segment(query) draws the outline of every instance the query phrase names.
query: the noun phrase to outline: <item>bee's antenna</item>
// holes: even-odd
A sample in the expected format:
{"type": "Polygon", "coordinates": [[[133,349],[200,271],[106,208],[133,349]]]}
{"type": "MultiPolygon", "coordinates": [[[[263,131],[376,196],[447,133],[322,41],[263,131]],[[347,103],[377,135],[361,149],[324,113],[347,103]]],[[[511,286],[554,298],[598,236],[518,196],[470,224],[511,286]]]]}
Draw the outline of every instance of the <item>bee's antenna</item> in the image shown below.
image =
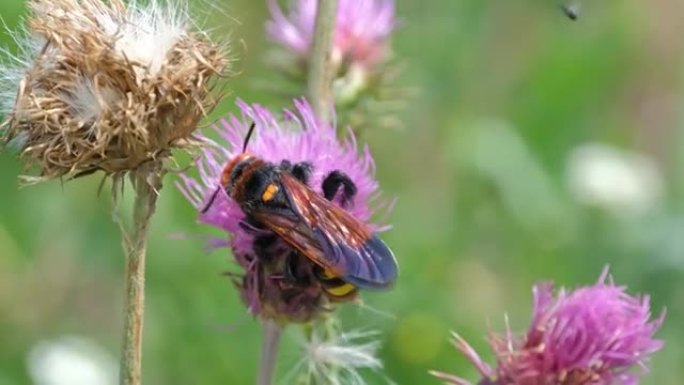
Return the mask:
{"type": "Polygon", "coordinates": [[[213,204],[219,192],[220,192],[221,186],[218,186],[214,192],[211,196],[209,200],[202,210],[199,212],[202,214],[206,213],[213,204]]]}
{"type": "Polygon", "coordinates": [[[244,142],[242,152],[245,152],[247,147],[247,145],[254,131],[255,127],[255,122],[252,122],[249,129],[244,142]]]}
{"type": "MultiPolygon", "coordinates": [[[[213,204],[218,194],[223,187],[219,185],[216,189],[212,194],[204,208],[199,212],[203,214],[206,213],[213,204]]],[[[250,126],[244,141],[243,146],[242,152],[245,152],[249,141],[254,131],[255,127],[255,122],[252,122],[250,126]]]]}

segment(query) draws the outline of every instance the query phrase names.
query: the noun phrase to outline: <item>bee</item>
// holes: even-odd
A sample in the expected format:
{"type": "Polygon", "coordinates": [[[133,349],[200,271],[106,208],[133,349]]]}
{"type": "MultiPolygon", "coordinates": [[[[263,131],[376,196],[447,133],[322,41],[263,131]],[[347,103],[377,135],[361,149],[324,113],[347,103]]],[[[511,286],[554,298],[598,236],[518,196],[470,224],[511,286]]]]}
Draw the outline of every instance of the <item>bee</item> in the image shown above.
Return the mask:
{"type": "MultiPolygon", "coordinates": [[[[324,195],[319,194],[308,185],[314,167],[307,162],[293,164],[286,159],[278,164],[268,162],[248,152],[247,145],[256,125],[251,124],[244,142],[242,152],[226,163],[220,176],[220,185],[212,195],[202,212],[206,212],[213,203],[218,193],[222,190],[241,207],[246,216],[243,228],[256,230],[253,249],[257,258],[272,258],[274,249],[278,247],[278,240],[282,240],[295,252],[287,254],[290,260],[285,266],[291,266],[301,255],[314,263],[313,273],[330,299],[342,300],[354,295],[358,289],[381,289],[390,287],[396,279],[398,272],[397,262],[391,250],[368,226],[343,209],[351,203],[358,188],[348,176],[339,170],[332,171],[324,178],[321,187],[324,195]],[[332,201],[337,199],[340,206],[332,201]]],[[[296,279],[296,269],[287,267],[288,273],[296,279]]]]}

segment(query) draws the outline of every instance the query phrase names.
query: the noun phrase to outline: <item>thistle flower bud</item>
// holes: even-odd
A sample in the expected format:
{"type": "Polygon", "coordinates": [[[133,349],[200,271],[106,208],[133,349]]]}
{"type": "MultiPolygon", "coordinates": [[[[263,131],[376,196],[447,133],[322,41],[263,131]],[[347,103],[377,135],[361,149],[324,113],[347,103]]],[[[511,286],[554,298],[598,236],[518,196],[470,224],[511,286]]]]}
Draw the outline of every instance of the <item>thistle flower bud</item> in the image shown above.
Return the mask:
{"type": "MultiPolygon", "coordinates": [[[[199,210],[206,209],[199,215],[199,221],[227,231],[230,235],[229,242],[212,241],[210,245],[226,245],[231,248],[236,261],[245,272],[236,277],[235,282],[248,309],[255,316],[287,322],[306,322],[326,311],[335,299],[328,297],[319,280],[314,277],[314,263],[300,253],[288,266],[287,258],[294,250],[285,244],[270,249],[268,258],[257,257],[255,232],[246,230],[245,216],[238,204],[229,197],[222,188],[220,180],[224,165],[242,152],[244,140],[249,127],[254,121],[256,130],[247,147],[249,153],[268,162],[279,164],[285,159],[293,164],[308,162],[312,171],[308,184],[316,193],[323,194],[323,178],[336,170],[346,174],[356,187],[356,193],[350,202],[344,205],[338,201],[333,201],[357,219],[367,224],[371,215],[370,200],[378,194],[378,183],[373,179],[374,163],[367,147],[359,154],[353,134],[345,141],[340,141],[333,126],[319,122],[314,116],[309,103],[295,99],[295,111],[285,110],[283,120],[278,119],[269,111],[261,106],[238,102],[242,117],[232,115],[215,128],[220,137],[228,143],[226,147],[219,146],[204,148],[198,163],[200,178],[183,175],[178,187],[190,202],[199,210]],[[294,269],[297,280],[287,279],[294,269]]],[[[353,295],[342,300],[355,300],[353,295]]]]}
{"type": "MultiPolygon", "coordinates": [[[[534,306],[531,326],[524,336],[516,337],[508,329],[504,335],[491,334],[490,343],[497,359],[497,368],[492,368],[484,362],[465,340],[455,334],[455,345],[478,369],[483,377],[481,385],[634,385],[638,383],[640,373],[631,370],[636,366],[643,368],[650,355],[662,347],[663,342],[652,338],[664,320],[664,312],[656,320],[651,320],[651,312],[648,297],[633,297],[627,294],[624,287],[615,286],[606,269],[595,285],[581,288],[568,292],[562,289],[555,294],[551,284],[539,284],[534,287],[534,306]]],[[[432,372],[438,377],[445,380],[447,384],[462,385],[471,384],[467,380],[446,373],[432,372]]]]}
{"type": "Polygon", "coordinates": [[[194,143],[193,134],[199,121],[218,101],[209,94],[217,76],[225,72],[229,64],[223,48],[211,42],[200,32],[192,31],[187,9],[172,0],[165,6],[155,0],[143,4],[134,1],[127,5],[121,0],[30,0],[26,31],[16,33],[22,55],[10,58],[0,69],[0,79],[7,92],[3,97],[2,104],[7,118],[5,140],[15,143],[30,165],[40,168],[39,177],[30,180],[39,181],[64,176],[73,177],[99,170],[112,174],[134,170],[146,162],[169,156],[170,150],[194,143]]]}
{"type": "MultiPolygon", "coordinates": [[[[357,128],[365,125],[372,119],[376,123],[386,124],[387,117],[406,92],[392,85],[399,72],[399,66],[391,61],[393,57],[390,42],[390,38],[397,24],[394,0],[339,0],[334,35],[331,65],[334,76],[332,90],[335,103],[342,122],[357,128]]],[[[293,0],[288,14],[281,9],[276,0],[267,0],[272,19],[267,22],[266,30],[270,38],[283,48],[284,55],[274,55],[273,66],[293,80],[302,83],[308,68],[318,2],[314,0],[293,0]]]]}
{"type": "MultiPolygon", "coordinates": [[[[394,0],[340,0],[338,4],[332,61],[332,65],[338,68],[347,63],[365,67],[370,67],[380,64],[388,59],[391,53],[388,42],[396,23],[395,17],[394,0]]],[[[275,0],[268,0],[271,13],[273,19],[267,23],[267,32],[272,39],[290,50],[304,60],[309,53],[313,36],[317,4],[317,0],[296,0],[292,2],[291,12],[286,16],[280,8],[275,0]]]]}

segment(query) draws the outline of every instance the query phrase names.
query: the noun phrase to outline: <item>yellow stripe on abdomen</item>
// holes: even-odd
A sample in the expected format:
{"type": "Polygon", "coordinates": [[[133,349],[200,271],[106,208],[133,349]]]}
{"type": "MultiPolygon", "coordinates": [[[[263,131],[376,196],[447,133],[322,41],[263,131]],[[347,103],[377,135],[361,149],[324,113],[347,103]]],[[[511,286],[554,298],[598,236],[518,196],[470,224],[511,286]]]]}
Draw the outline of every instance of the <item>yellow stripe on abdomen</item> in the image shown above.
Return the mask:
{"type": "Polygon", "coordinates": [[[336,297],[342,297],[346,296],[356,290],[356,287],[348,283],[344,283],[344,284],[338,286],[332,287],[327,287],[323,289],[329,294],[336,297]]]}

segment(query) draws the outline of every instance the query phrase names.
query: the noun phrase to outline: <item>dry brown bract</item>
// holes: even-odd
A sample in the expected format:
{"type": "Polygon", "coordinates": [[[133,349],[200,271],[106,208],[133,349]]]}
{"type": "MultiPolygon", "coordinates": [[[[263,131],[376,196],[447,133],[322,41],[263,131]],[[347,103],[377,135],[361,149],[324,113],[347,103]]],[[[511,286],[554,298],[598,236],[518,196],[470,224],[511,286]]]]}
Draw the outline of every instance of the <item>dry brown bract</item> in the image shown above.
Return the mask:
{"type": "Polygon", "coordinates": [[[27,27],[34,48],[27,60],[14,59],[21,68],[3,69],[4,81],[13,70],[18,88],[14,104],[8,112],[6,140],[19,143],[22,156],[29,160],[29,166],[40,166],[38,181],[65,176],[76,176],[98,170],[111,174],[134,170],[147,161],[166,157],[172,148],[183,147],[194,143],[192,135],[200,120],[218,101],[210,93],[216,78],[227,70],[229,63],[225,56],[226,50],[208,40],[205,35],[188,29],[190,23],[185,8],[164,7],[154,0],[145,5],[132,3],[127,6],[120,0],[112,0],[107,3],[97,0],[29,0],[30,12],[27,27]]]}

